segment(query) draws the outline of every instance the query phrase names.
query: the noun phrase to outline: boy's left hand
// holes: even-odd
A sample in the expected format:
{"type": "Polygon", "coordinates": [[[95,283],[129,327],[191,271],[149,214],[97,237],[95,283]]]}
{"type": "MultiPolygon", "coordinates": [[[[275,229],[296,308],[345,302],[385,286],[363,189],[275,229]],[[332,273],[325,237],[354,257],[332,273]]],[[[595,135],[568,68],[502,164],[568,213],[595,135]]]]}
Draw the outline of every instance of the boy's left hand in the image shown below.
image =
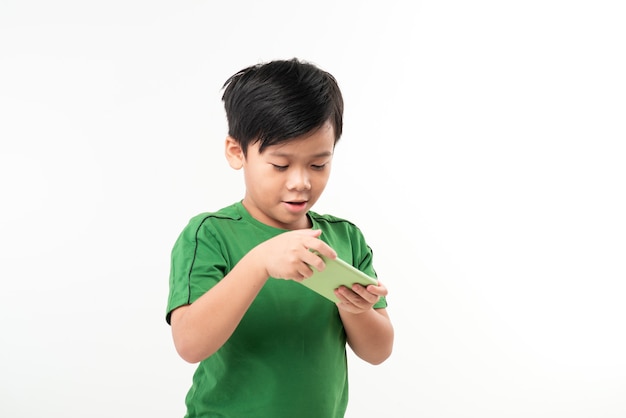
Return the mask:
{"type": "Polygon", "coordinates": [[[338,308],[354,314],[358,314],[370,310],[379,300],[381,296],[387,296],[387,288],[379,281],[377,286],[375,285],[369,285],[366,287],[359,284],[354,284],[351,289],[344,286],[341,286],[335,290],[335,294],[340,302],[336,303],[338,308]]]}

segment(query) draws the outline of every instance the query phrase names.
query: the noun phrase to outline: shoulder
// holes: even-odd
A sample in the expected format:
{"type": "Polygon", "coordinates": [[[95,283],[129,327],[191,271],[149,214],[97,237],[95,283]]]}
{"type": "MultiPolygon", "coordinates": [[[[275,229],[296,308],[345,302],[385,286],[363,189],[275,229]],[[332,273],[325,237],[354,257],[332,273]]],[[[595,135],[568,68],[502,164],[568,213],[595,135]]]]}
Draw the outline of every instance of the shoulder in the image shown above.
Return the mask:
{"type": "Polygon", "coordinates": [[[351,228],[359,229],[354,223],[344,218],[339,217],[329,214],[320,214],[310,210],[309,215],[313,222],[322,225],[326,225],[338,227],[351,228]]]}
{"type": "Polygon", "coordinates": [[[235,204],[228,206],[213,212],[205,212],[199,213],[191,217],[183,230],[182,235],[189,234],[195,235],[202,231],[213,230],[222,228],[224,224],[241,221],[242,217],[236,202],[235,204]]]}
{"type": "Polygon", "coordinates": [[[348,219],[328,214],[321,214],[311,211],[308,212],[313,224],[313,228],[320,228],[326,235],[330,230],[334,234],[338,234],[361,239],[363,235],[360,228],[354,223],[348,219]]]}
{"type": "Polygon", "coordinates": [[[235,220],[240,220],[242,216],[238,208],[239,203],[236,203],[213,212],[203,212],[198,214],[194,216],[190,219],[189,223],[202,223],[208,220],[212,219],[235,220]]]}

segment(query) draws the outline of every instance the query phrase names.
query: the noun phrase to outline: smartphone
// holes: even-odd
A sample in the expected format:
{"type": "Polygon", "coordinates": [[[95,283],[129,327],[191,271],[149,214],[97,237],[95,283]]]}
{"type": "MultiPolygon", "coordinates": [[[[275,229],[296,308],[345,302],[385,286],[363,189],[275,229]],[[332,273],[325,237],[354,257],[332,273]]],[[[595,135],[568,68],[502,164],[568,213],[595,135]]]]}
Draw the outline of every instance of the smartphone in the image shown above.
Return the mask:
{"type": "Polygon", "coordinates": [[[323,260],[326,266],[323,271],[319,271],[312,267],[313,275],[299,283],[318,293],[318,294],[335,303],[339,303],[339,299],[334,295],[334,290],[341,286],[345,286],[351,288],[353,284],[358,283],[364,286],[372,284],[377,285],[378,281],[374,278],[367,275],[346,262],[338,258],[332,259],[318,254],[323,260]]]}

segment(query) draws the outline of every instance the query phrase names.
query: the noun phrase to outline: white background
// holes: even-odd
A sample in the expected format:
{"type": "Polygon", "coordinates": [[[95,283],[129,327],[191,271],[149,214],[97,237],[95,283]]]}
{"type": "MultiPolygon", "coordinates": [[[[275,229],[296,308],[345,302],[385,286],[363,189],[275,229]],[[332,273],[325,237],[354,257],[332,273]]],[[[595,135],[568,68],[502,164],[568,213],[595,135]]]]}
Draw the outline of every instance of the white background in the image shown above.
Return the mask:
{"type": "Polygon", "coordinates": [[[626,118],[626,8],[621,1],[314,1],[109,1],[105,2],[1,0],[0,7],[0,275],[0,417],[181,417],[193,367],[176,356],[165,319],[170,247],[190,216],[230,204],[244,196],[240,174],[227,167],[221,147],[227,131],[220,93],[222,83],[240,68],[269,59],[301,57],[336,75],[346,100],[345,133],[337,147],[331,183],[315,209],[351,219],[362,228],[375,252],[375,267],[390,290],[389,309],[397,334],[394,354],[386,363],[372,367],[350,356],[351,396],[348,417],[626,417],[626,220],[626,118]]]}

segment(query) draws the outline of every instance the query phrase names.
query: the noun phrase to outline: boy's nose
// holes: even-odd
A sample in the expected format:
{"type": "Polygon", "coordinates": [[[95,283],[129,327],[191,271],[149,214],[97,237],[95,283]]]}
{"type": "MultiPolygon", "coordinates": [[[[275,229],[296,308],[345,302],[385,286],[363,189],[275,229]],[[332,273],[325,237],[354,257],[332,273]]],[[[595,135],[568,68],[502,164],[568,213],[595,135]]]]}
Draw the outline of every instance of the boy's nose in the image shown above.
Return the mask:
{"type": "Polygon", "coordinates": [[[311,188],[310,180],[306,172],[299,170],[294,170],[289,177],[287,187],[291,190],[301,191],[308,190],[311,188]]]}

